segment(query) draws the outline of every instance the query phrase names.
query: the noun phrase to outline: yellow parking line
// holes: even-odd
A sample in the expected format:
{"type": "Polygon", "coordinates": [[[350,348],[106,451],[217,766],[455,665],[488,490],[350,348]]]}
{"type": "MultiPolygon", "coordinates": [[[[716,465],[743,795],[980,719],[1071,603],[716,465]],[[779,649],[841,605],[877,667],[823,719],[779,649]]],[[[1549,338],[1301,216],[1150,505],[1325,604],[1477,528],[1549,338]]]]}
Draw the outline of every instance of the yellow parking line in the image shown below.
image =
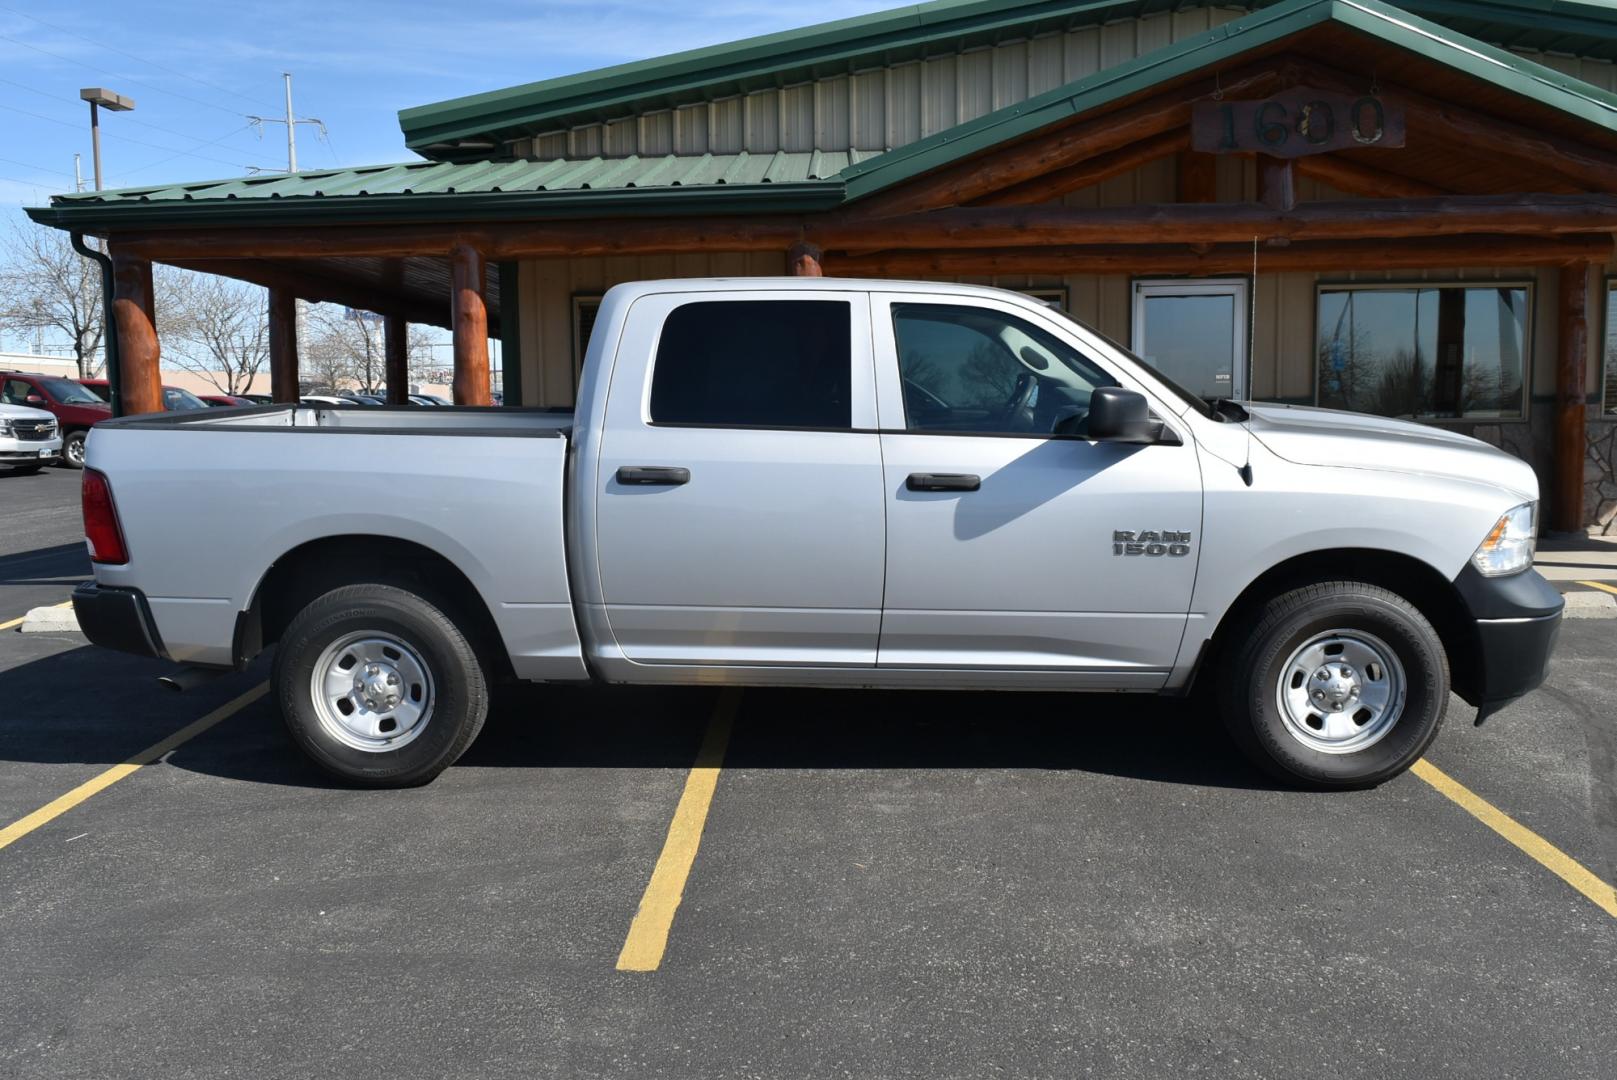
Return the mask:
{"type": "Polygon", "coordinates": [[[1617,890],[1558,848],[1507,815],[1423,758],[1412,766],[1412,772],[1578,891],[1608,914],[1617,918],[1617,890]]]}
{"type": "MultiPolygon", "coordinates": [[[[19,625],[26,621],[27,615],[19,617],[0,623],[0,631],[6,630],[19,625]]],[[[73,601],[69,600],[61,603],[48,606],[57,607],[66,607],[71,605],[73,601]]]]}
{"type": "Polygon", "coordinates": [[[739,689],[726,689],[721,695],[673,816],[664,845],[615,966],[620,971],[654,971],[660,966],[674,917],[697,852],[741,696],[739,689]]]}
{"type": "Polygon", "coordinates": [[[1577,583],[1584,585],[1613,594],[1617,594],[1617,587],[1600,582],[1585,580],[1577,583]]]}
{"type": "Polygon", "coordinates": [[[258,685],[162,740],[103,772],[42,807],[0,830],[0,850],[84,802],[93,796],[158,759],[264,696],[268,688],[267,682],[258,685]]]}

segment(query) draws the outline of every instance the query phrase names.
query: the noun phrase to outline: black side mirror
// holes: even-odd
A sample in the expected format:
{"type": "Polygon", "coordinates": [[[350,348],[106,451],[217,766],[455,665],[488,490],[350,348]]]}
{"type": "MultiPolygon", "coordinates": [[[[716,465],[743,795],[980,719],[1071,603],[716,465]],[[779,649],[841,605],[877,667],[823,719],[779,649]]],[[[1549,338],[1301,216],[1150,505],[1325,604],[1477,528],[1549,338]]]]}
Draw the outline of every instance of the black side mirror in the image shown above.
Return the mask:
{"type": "Polygon", "coordinates": [[[1091,393],[1087,423],[1087,434],[1092,440],[1131,443],[1153,443],[1158,441],[1161,425],[1152,419],[1146,398],[1140,393],[1120,387],[1097,387],[1091,393]]]}

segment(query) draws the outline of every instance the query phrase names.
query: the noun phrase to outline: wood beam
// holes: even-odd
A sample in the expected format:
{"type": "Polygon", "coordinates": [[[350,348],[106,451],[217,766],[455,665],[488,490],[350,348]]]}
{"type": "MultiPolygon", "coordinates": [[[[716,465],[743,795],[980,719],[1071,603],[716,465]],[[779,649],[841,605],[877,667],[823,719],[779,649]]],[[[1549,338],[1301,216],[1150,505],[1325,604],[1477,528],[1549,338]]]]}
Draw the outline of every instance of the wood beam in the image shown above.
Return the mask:
{"type": "Polygon", "coordinates": [[[1258,201],[1264,206],[1272,210],[1285,212],[1293,210],[1296,206],[1295,179],[1292,160],[1275,158],[1265,155],[1258,155],[1258,201]]]}
{"type": "Polygon", "coordinates": [[[1595,269],[1588,261],[1562,267],[1559,277],[1558,316],[1558,348],[1556,368],[1556,405],[1554,433],[1553,490],[1553,523],[1556,530],[1564,532],[1581,532],[1584,528],[1584,476],[1586,453],[1586,372],[1588,352],[1587,304],[1595,269]]]}
{"type": "Polygon", "coordinates": [[[408,321],[400,315],[388,315],[383,317],[386,396],[387,403],[391,405],[404,405],[408,403],[408,321]]]}
{"type": "MultiPolygon", "coordinates": [[[[1178,244],[986,249],[885,252],[838,256],[838,271],[852,277],[948,278],[1005,275],[1123,274],[1215,274],[1251,272],[1253,257],[1250,243],[1209,246],[1204,251],[1178,244]]],[[[1400,245],[1377,240],[1296,243],[1280,248],[1264,248],[1258,259],[1259,272],[1343,270],[1415,270],[1497,265],[1519,266],[1560,264],[1582,260],[1603,261],[1614,255],[1613,239],[1608,233],[1554,238],[1503,236],[1443,237],[1400,245]]]]}
{"type": "Polygon", "coordinates": [[[113,265],[113,314],[118,341],[122,384],[121,397],[125,415],[164,411],[160,370],[160,345],[153,316],[152,271],[150,260],[121,251],[117,246],[111,246],[110,253],[113,265]]]}
{"type": "Polygon", "coordinates": [[[1056,200],[1071,192],[1087,188],[1189,148],[1189,129],[1167,131],[1114,151],[1090,158],[1076,165],[1058,169],[991,194],[976,201],[974,205],[1000,206],[1029,205],[1056,200]]]}
{"type": "Polygon", "coordinates": [[[908,185],[872,197],[866,212],[879,215],[901,214],[970,203],[985,196],[1082,161],[1188,125],[1194,103],[1221,90],[1226,96],[1262,93],[1278,85],[1280,78],[1275,65],[1265,64],[1223,73],[1218,80],[1199,80],[1114,111],[1038,134],[1009,147],[998,146],[964,161],[931,172],[908,185]]]}
{"type": "Polygon", "coordinates": [[[282,288],[269,288],[268,293],[268,342],[272,400],[284,403],[296,402],[300,399],[299,365],[296,306],[297,297],[292,291],[282,288]]]}
{"type": "Polygon", "coordinates": [[[476,248],[467,244],[458,244],[450,251],[451,301],[454,369],[452,387],[454,404],[486,406],[491,405],[487,318],[485,298],[485,256],[476,248]]]}
{"type": "Polygon", "coordinates": [[[823,267],[824,252],[818,245],[805,242],[797,242],[788,249],[786,258],[788,275],[793,276],[818,277],[824,276],[823,267]]]}
{"type": "Polygon", "coordinates": [[[1299,241],[1499,234],[1537,236],[1617,230],[1617,196],[1524,196],[1458,196],[1413,200],[1359,200],[1300,204],[1289,210],[1277,210],[1258,204],[1148,204],[1102,208],[1035,207],[1019,208],[954,208],[863,224],[859,229],[832,225],[810,231],[827,249],[859,251],[1056,245],[1249,242],[1254,236],[1299,241]]]}
{"type": "Polygon", "coordinates": [[[1217,201],[1217,155],[1186,150],[1178,154],[1177,163],[1177,182],[1176,186],[1178,201],[1184,203],[1211,203],[1217,201]]]}
{"type": "Polygon", "coordinates": [[[1324,154],[1293,159],[1297,175],[1317,180],[1348,194],[1376,198],[1428,198],[1450,194],[1446,189],[1411,178],[1366,166],[1333,154],[1324,154]]]}
{"type": "Polygon", "coordinates": [[[385,315],[395,314],[414,322],[450,329],[450,321],[441,303],[430,304],[420,297],[394,293],[359,282],[336,278],[297,266],[256,259],[170,259],[171,264],[187,269],[245,280],[268,288],[288,291],[305,300],[336,303],[385,315]]]}

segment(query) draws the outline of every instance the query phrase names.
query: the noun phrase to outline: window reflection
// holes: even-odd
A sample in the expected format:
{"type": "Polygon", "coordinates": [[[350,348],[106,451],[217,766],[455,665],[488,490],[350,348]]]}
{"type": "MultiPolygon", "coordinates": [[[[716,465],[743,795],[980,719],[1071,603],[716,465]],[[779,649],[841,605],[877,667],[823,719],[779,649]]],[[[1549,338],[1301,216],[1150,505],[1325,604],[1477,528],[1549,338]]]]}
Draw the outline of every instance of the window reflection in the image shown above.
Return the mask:
{"type": "Polygon", "coordinates": [[[1411,418],[1518,418],[1522,416],[1530,290],[1523,285],[1505,286],[1447,286],[1396,288],[1322,288],[1319,294],[1317,362],[1320,406],[1411,418]]]}

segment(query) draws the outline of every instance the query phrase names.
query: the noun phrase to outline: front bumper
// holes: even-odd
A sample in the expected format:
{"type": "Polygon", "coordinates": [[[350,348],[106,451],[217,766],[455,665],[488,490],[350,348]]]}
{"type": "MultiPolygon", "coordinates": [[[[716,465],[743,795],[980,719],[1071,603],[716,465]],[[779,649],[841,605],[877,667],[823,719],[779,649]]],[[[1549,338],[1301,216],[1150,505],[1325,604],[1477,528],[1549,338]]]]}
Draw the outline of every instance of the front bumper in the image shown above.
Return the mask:
{"type": "Polygon", "coordinates": [[[41,464],[49,464],[59,459],[63,440],[59,436],[46,440],[23,440],[11,438],[0,439],[0,466],[17,466],[41,464]]]}
{"type": "Polygon", "coordinates": [[[1479,718],[1540,686],[1547,675],[1549,660],[1560,629],[1564,599],[1536,570],[1530,569],[1504,577],[1488,578],[1468,564],[1454,583],[1476,624],[1478,647],[1473,703],[1479,708],[1479,718]]]}
{"type": "Polygon", "coordinates": [[[138,589],[101,586],[93,580],[81,583],[72,594],[73,607],[81,630],[93,644],[148,657],[165,658],[162,644],[145,597],[138,589]]]}

